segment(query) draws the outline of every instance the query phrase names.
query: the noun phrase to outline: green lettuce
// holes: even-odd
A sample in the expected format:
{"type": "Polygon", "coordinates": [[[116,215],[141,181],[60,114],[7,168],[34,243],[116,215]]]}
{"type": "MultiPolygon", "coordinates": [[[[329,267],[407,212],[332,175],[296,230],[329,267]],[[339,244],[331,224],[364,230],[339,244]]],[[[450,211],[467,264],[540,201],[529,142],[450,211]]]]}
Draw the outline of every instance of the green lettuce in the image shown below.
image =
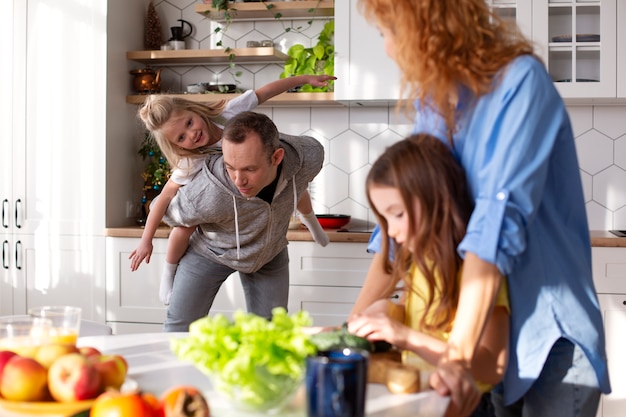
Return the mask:
{"type": "Polygon", "coordinates": [[[286,395],[295,391],[303,378],[306,357],[316,353],[317,347],[301,329],[305,326],[309,326],[312,322],[307,312],[301,311],[289,316],[284,308],[274,308],[271,321],[254,314],[240,311],[235,312],[232,321],[220,314],[199,319],[190,325],[188,337],[171,340],[171,349],[179,359],[192,363],[202,371],[211,376],[215,389],[229,398],[234,399],[246,408],[255,409],[268,409],[278,405],[286,395]]]}

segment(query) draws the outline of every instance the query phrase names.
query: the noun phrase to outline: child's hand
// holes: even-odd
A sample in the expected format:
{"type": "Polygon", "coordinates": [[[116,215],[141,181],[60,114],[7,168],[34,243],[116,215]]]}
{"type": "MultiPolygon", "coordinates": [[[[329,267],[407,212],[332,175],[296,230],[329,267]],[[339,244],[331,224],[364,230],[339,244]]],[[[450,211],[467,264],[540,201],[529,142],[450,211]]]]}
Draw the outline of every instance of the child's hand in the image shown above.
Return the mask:
{"type": "Polygon", "coordinates": [[[324,87],[328,85],[328,81],[335,80],[337,79],[337,77],[326,75],[308,75],[304,77],[308,78],[307,79],[305,83],[310,85],[314,87],[324,87]]]}
{"type": "Polygon", "coordinates": [[[131,271],[137,270],[144,258],[147,264],[151,261],[150,260],[151,254],[153,249],[153,245],[148,242],[148,243],[141,241],[139,245],[136,249],[131,252],[129,259],[131,259],[131,271]]]}

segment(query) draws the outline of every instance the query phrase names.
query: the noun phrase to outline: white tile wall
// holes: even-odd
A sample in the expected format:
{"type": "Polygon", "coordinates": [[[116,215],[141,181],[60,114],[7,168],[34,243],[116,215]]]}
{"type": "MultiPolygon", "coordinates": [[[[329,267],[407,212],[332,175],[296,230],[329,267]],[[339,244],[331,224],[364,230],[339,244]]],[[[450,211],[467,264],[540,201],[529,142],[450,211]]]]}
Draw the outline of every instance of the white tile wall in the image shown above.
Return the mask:
{"type": "MultiPolygon", "coordinates": [[[[370,165],[388,145],[402,138],[410,132],[411,123],[391,107],[341,108],[263,108],[258,109],[273,118],[281,131],[292,134],[306,134],[317,138],[324,146],[326,152],[325,165],[311,187],[315,211],[319,213],[346,213],[357,219],[373,221],[364,193],[364,180],[370,165]]],[[[582,181],[586,200],[590,229],[626,229],[626,106],[569,106],[569,110],[575,133],[582,181]]],[[[315,41],[324,20],[315,20],[309,29],[304,21],[284,22],[295,27],[304,25],[305,29],[301,33],[287,32],[275,22],[236,22],[232,24],[223,43],[232,47],[245,45],[246,40],[272,39],[285,52],[293,43],[302,43],[308,46],[315,41]]],[[[194,5],[200,1],[186,0],[157,1],[155,3],[163,28],[163,36],[166,41],[170,35],[169,27],[179,25],[178,19],[184,19],[192,23],[195,32],[187,40],[187,48],[209,48],[217,42],[213,33],[214,24],[194,12],[194,5]]],[[[227,66],[211,67],[171,67],[163,71],[162,84],[165,91],[183,91],[187,84],[198,82],[234,83],[227,66]]],[[[256,88],[278,78],[282,68],[278,65],[238,65],[237,70],[243,71],[239,86],[245,89],[256,88]]]]}

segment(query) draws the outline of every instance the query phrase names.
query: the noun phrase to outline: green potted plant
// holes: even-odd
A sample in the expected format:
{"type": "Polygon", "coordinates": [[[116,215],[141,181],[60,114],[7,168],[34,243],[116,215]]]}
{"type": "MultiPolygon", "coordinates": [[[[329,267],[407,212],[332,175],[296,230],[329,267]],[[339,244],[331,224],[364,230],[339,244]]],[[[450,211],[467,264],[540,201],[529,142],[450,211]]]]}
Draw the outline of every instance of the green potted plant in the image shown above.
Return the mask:
{"type": "MultiPolygon", "coordinates": [[[[287,53],[289,57],[285,64],[285,70],[280,74],[280,78],[284,78],[299,75],[311,74],[322,75],[334,75],[334,19],[325,24],[318,37],[318,43],[311,48],[307,48],[300,44],[296,44],[290,47],[287,53]]],[[[324,92],[333,91],[333,84],[332,82],[326,87],[313,87],[309,85],[303,85],[299,91],[306,92],[324,92]]]]}

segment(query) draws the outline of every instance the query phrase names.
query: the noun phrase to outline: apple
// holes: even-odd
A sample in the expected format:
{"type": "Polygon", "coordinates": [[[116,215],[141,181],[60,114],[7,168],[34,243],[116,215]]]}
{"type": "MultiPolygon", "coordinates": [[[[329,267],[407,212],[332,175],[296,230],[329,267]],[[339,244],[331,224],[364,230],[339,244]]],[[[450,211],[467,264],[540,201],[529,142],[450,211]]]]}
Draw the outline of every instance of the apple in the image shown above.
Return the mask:
{"type": "Polygon", "coordinates": [[[44,366],[32,358],[24,357],[18,355],[14,355],[5,363],[0,382],[0,395],[7,400],[16,401],[44,401],[47,397],[47,372],[44,366]]]}
{"type": "Polygon", "coordinates": [[[80,353],[70,353],[60,357],[53,362],[48,371],[48,386],[50,393],[55,400],[61,402],[72,402],[95,398],[101,393],[101,378],[99,373],[89,359],[80,353]]]}
{"type": "Polygon", "coordinates": [[[66,354],[80,352],[76,346],[68,344],[52,343],[50,344],[42,345],[35,354],[34,358],[47,369],[51,366],[54,361],[60,357],[66,354]]]}
{"type": "Polygon", "coordinates": [[[113,354],[103,354],[91,360],[99,374],[100,374],[102,386],[105,389],[109,388],[120,389],[126,377],[128,367],[125,359],[121,355],[113,354]]]}
{"type": "Polygon", "coordinates": [[[16,352],[6,350],[2,350],[1,352],[0,350],[0,381],[1,381],[4,368],[9,359],[18,354],[14,353],[16,352]]]}
{"type": "Polygon", "coordinates": [[[99,356],[102,354],[97,348],[90,346],[82,346],[78,348],[80,353],[89,358],[91,358],[99,356]]]}

